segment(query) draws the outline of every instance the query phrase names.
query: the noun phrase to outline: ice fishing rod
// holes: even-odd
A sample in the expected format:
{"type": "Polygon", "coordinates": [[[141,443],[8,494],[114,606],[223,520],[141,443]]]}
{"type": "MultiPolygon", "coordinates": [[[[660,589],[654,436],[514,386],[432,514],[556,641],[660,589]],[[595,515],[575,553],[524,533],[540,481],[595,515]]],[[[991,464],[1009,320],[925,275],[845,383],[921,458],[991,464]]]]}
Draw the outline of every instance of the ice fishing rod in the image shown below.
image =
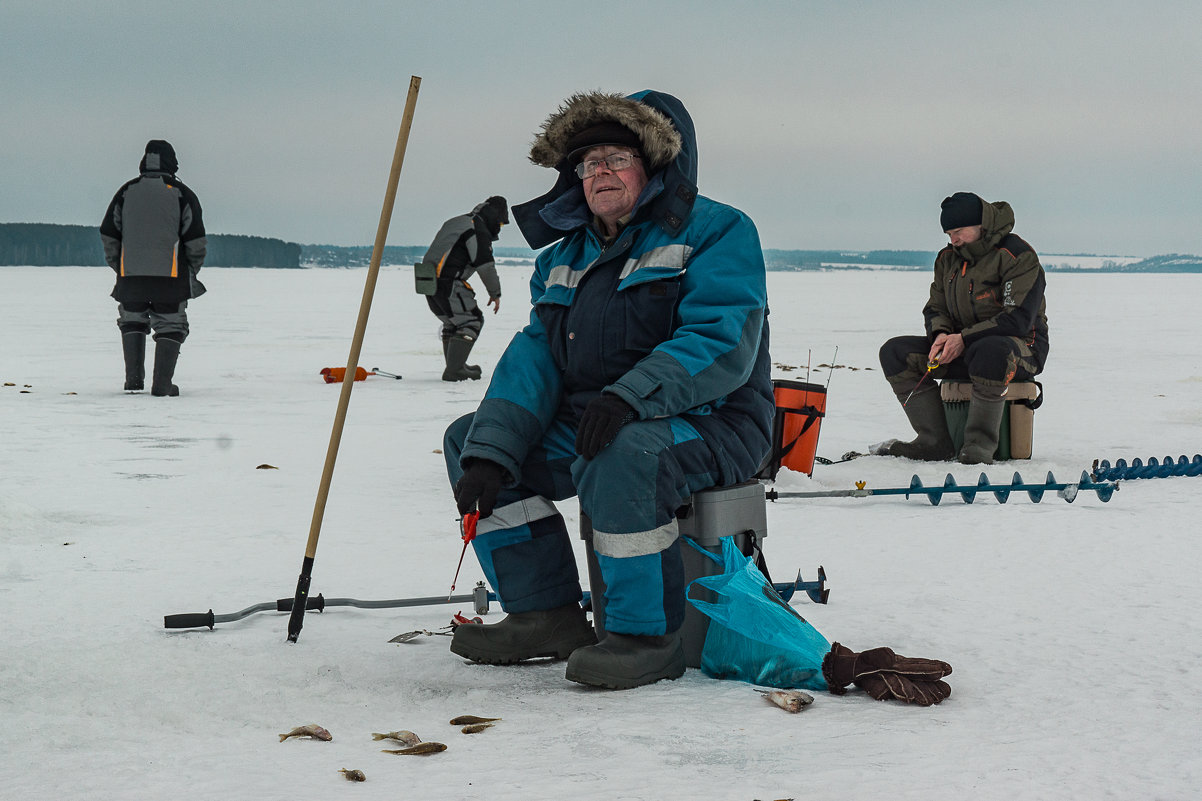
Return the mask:
{"type": "Polygon", "coordinates": [[[947,474],[942,486],[924,487],[919,477],[915,474],[907,488],[867,488],[865,482],[856,482],[856,489],[803,492],[780,492],[774,489],[767,489],[765,494],[768,501],[783,498],[860,497],[891,495],[904,495],[907,499],[912,495],[925,495],[932,505],[938,506],[944,494],[959,494],[965,503],[972,504],[978,493],[992,493],[999,503],[1005,504],[1013,492],[1026,492],[1032,503],[1040,503],[1046,492],[1053,492],[1070,504],[1074,501],[1081,490],[1094,491],[1102,502],[1108,502],[1118,487],[1117,483],[1110,481],[1099,482],[1092,480],[1087,472],[1082,472],[1079,482],[1067,483],[1058,483],[1050,471],[1044,483],[1025,483],[1019,473],[1015,472],[1011,484],[992,484],[985,473],[981,473],[976,485],[959,485],[951,474],[947,474]]]}
{"type": "MultiPolygon", "coordinates": [[[[398,608],[457,603],[473,603],[474,614],[481,615],[489,613],[490,603],[499,600],[480,580],[470,594],[382,600],[362,600],[351,598],[325,598],[321,595],[306,598],[306,611],[322,612],[326,607],[351,607],[369,609],[398,608]]],[[[164,629],[206,628],[212,630],[216,624],[234,622],[261,612],[292,612],[294,598],[284,598],[279,600],[255,604],[237,612],[225,614],[215,614],[211,609],[204,613],[187,613],[164,616],[164,629]]],[[[772,584],[774,588],[784,601],[788,602],[797,591],[802,591],[815,603],[826,603],[830,590],[825,586],[826,572],[820,567],[817,581],[803,581],[800,571],[793,582],[772,584]]],[[[581,604],[591,603],[591,593],[584,590],[581,604]]]]}

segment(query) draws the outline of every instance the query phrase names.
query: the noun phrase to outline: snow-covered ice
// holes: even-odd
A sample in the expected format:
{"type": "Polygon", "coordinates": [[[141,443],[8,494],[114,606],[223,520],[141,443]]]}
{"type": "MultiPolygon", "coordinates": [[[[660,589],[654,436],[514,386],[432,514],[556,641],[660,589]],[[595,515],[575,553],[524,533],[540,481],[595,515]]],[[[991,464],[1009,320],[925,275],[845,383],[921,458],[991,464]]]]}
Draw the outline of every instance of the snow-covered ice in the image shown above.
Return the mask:
{"type": "MultiPolygon", "coordinates": [[[[121,354],[108,268],[0,267],[0,382],[0,504],[0,797],[15,799],[113,798],[718,799],[840,798],[1007,799],[1190,798],[1202,779],[1202,583],[1198,579],[1202,478],[1131,480],[1106,504],[1086,491],[1075,502],[945,498],[940,505],[895,497],[782,500],[770,505],[766,553],[777,580],[824,565],[832,592],[827,607],[796,597],[792,604],[829,638],[858,649],[882,645],[952,663],[952,698],[929,710],[824,693],[801,715],[783,713],[746,685],[700,674],[627,692],[592,691],[564,681],[562,662],[487,668],[450,655],[443,635],[390,645],[400,631],[441,629],[463,605],[309,613],[297,644],[286,643],[287,614],[268,612],[206,630],[165,631],[164,614],[227,612],[294,594],[340,391],[317,372],[346,362],[367,270],[209,269],[202,275],[211,292],[190,306],[193,330],[179,361],[176,400],[122,393],[121,354]],[[403,729],[450,746],[429,758],[384,755],[370,733],[403,729]],[[461,713],[504,718],[494,729],[467,737],[446,722],[461,713]],[[278,741],[278,733],[315,722],[333,732],[333,742],[278,741]],[[341,768],[363,770],[366,783],[347,783],[341,768]]],[[[486,381],[443,384],[437,326],[403,268],[382,271],[360,364],[404,375],[355,383],[316,555],[311,594],[374,600],[446,594],[461,547],[440,453],[443,427],[479,402],[499,353],[527,316],[526,267],[506,267],[501,314],[490,314],[474,359],[485,368],[486,381]]],[[[1052,348],[1031,460],[987,467],[989,478],[1074,481],[1098,459],[1191,455],[1202,450],[1202,367],[1197,342],[1200,275],[1051,275],[1047,279],[1052,348]]],[[[920,331],[928,273],[771,273],[769,279],[777,376],[830,385],[818,454],[831,458],[908,430],[879,373],[876,350],[892,334],[920,331]]],[[[906,486],[916,473],[928,487],[952,475],[974,484],[980,469],[869,457],[778,479],[780,490],[906,486]]],[[[458,586],[469,589],[481,576],[469,553],[458,586]]],[[[574,504],[561,505],[572,527],[579,518],[574,504]]]]}

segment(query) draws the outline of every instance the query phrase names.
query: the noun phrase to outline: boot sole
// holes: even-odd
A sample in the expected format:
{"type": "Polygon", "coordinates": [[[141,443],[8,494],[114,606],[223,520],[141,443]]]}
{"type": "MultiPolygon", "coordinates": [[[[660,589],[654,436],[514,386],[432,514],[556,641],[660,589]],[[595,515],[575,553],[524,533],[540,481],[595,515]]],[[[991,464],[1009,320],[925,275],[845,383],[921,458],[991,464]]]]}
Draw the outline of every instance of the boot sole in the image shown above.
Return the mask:
{"type": "Polygon", "coordinates": [[[678,664],[674,664],[661,671],[650,671],[637,677],[618,679],[612,676],[603,675],[569,667],[565,674],[565,679],[581,684],[608,689],[620,690],[629,689],[654,683],[664,679],[675,680],[681,677],[685,671],[683,660],[678,664]]]}
{"type": "Polygon", "coordinates": [[[518,654],[489,651],[452,641],[449,648],[451,652],[477,663],[495,665],[504,665],[515,664],[533,659],[548,658],[559,660],[567,659],[578,648],[596,644],[596,638],[582,639],[578,642],[549,645],[544,648],[518,654]]]}

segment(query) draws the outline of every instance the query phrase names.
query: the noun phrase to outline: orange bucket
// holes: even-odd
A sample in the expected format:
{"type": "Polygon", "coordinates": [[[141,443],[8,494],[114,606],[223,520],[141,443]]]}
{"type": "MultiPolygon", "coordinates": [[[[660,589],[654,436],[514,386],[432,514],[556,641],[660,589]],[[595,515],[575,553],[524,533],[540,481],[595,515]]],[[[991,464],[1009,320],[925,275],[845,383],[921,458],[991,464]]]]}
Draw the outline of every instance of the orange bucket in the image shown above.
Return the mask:
{"type": "Polygon", "coordinates": [[[821,385],[789,380],[773,380],[774,396],[776,407],[773,436],[773,451],[768,463],[759,474],[759,478],[774,479],[781,466],[811,476],[813,471],[821,422],[825,415],[826,389],[821,385]]]}

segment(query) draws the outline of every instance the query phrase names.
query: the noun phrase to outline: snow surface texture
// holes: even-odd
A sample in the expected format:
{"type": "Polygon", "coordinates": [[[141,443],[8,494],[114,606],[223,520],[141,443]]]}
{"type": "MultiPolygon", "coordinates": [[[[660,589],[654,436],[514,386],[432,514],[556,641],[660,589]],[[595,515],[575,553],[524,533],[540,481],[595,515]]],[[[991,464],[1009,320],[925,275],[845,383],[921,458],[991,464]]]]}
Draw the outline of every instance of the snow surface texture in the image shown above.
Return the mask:
{"type": "MultiPolygon", "coordinates": [[[[593,691],[565,681],[563,662],[489,668],[451,655],[442,635],[389,644],[398,632],[440,629],[468,605],[309,613],[297,644],[286,643],[287,615],[269,611],[209,630],[167,631],[163,615],[211,610],[220,614],[294,595],[339,394],[317,371],[346,363],[367,270],[207,270],[178,368],[179,399],[126,394],[107,268],[1,268],[2,292],[0,387],[0,797],[15,799],[109,798],[722,799],[836,798],[1007,799],[1189,798],[1201,780],[1202,626],[1197,521],[1202,509],[1202,477],[1126,481],[1108,504],[1085,491],[1075,501],[946,497],[940,506],[898,496],[779,501],[769,505],[766,551],[776,581],[825,565],[832,593],[827,607],[796,596],[792,604],[826,636],[859,650],[880,645],[952,663],[952,698],[933,709],[824,693],[801,715],[786,714],[748,686],[689,671],[682,679],[625,692],[593,691]],[[428,757],[384,755],[370,733],[402,729],[449,747],[428,757]],[[469,737],[447,722],[460,714],[504,718],[496,727],[469,737]],[[278,740],[277,735],[307,722],[327,727],[334,741],[278,740]],[[347,783],[342,768],[363,770],[366,783],[347,783]]],[[[360,363],[402,375],[355,383],[316,555],[311,594],[376,600],[446,594],[461,547],[439,449],[445,424],[476,407],[500,352],[527,315],[527,267],[506,269],[501,314],[490,313],[473,359],[484,367],[485,381],[443,384],[437,326],[403,268],[382,271],[360,363]]],[[[985,468],[989,478],[1076,481],[1094,460],[1192,454],[1202,450],[1202,371],[1195,332],[1202,275],[1048,275],[1052,349],[1031,460],[985,468]]],[[[876,350],[889,335],[920,331],[927,274],[770,273],[775,375],[830,385],[818,454],[830,458],[909,431],[880,374],[876,350]]],[[[873,457],[778,478],[782,491],[906,486],[915,473],[930,487],[951,474],[974,484],[980,469],[873,457]]],[[[469,590],[482,574],[469,553],[458,590],[469,590]]],[[[577,507],[560,506],[575,527],[577,507]]]]}

